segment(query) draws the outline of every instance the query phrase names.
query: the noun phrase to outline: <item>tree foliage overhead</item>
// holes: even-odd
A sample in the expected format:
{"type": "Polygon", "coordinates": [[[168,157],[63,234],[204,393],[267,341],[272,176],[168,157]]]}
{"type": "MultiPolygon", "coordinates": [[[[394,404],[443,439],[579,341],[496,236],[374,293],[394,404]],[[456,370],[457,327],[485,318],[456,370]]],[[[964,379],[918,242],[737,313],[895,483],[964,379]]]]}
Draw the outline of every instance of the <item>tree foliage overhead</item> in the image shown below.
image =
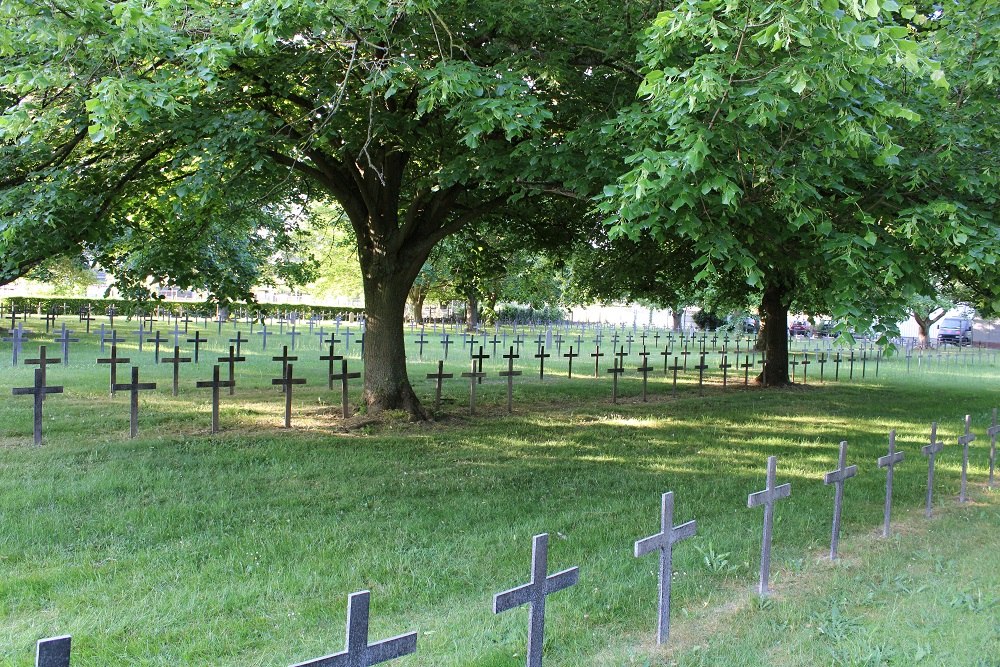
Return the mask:
{"type": "Polygon", "coordinates": [[[624,174],[605,190],[604,207],[619,234],[683,240],[693,246],[700,278],[732,273],[759,290],[780,284],[784,305],[856,320],[881,318],[879,327],[889,327],[914,294],[932,293],[936,276],[959,277],[977,288],[981,306],[1000,311],[1000,280],[996,280],[1000,230],[996,223],[998,112],[996,91],[1000,11],[994,2],[975,0],[922,9],[888,0],[825,0],[787,1],[685,0],[653,21],[641,53],[645,76],[638,103],[619,118],[619,134],[633,149],[624,174]]]}

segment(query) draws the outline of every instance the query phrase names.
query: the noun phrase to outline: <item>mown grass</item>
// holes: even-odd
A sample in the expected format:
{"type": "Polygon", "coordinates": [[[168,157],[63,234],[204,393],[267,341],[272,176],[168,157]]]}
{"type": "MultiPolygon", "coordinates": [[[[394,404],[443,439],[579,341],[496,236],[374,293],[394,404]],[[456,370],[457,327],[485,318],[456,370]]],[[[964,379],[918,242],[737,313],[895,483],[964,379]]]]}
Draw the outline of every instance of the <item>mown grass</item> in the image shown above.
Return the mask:
{"type": "MultiPolygon", "coordinates": [[[[690,371],[675,397],[661,371],[650,383],[650,403],[642,403],[636,374],[622,383],[623,403],[611,406],[609,378],[536,378],[525,363],[515,391],[515,415],[506,416],[504,382],[492,373],[481,389],[478,415],[467,416],[468,383],[452,381],[436,424],[411,424],[400,414],[359,430],[343,430],[338,393],[327,391],[314,339],[307,342],[295,370],[310,381],[296,392],[292,430],[281,429],[283,402],[269,380],[277,375],[273,338],[265,356],[253,342],[234,397],[223,396],[222,434],[208,437],[208,391],[193,389],[193,379],[208,379],[219,344],[210,345],[199,368],[184,367],[181,396],[169,396],[169,367],[151,365],[151,351],[141,354],[143,379],[162,383],[141,398],[140,438],[128,440],[127,396],[107,396],[107,367],[96,367],[93,343],[74,348],[74,365],[50,369],[51,382],[66,385],[67,394],[46,399],[46,446],[30,446],[30,401],[9,396],[10,387],[30,383],[30,369],[6,369],[0,381],[0,585],[0,666],[28,665],[38,637],[72,633],[75,667],[127,665],[284,665],[341,650],[348,593],[372,590],[372,640],[413,629],[419,631],[418,654],[392,664],[493,667],[522,664],[527,618],[523,610],[491,615],[491,595],[527,579],[532,534],[550,532],[550,570],[580,565],[580,584],[549,601],[546,665],[777,664],[997,664],[998,496],[984,487],[987,444],[982,432],[998,399],[996,361],[966,357],[908,372],[897,358],[863,381],[816,384],[781,391],[722,387],[718,369],[701,397],[690,371]],[[655,558],[632,559],[630,544],[658,527],[659,493],[674,490],[677,522],[697,518],[698,535],[675,550],[674,640],[666,651],[652,646],[656,595],[655,558]],[[759,552],[761,512],[746,508],[746,495],[763,487],[765,459],[779,456],[779,480],[792,482],[793,496],[779,505],[775,530],[774,599],[762,604],[751,594],[759,552]],[[822,484],[822,473],[835,467],[837,443],[845,438],[861,473],[847,485],[841,564],[824,561],[833,493],[822,484]],[[885,474],[874,466],[892,427],[908,457],[896,475],[895,504],[902,535],[878,540],[885,474]],[[919,454],[934,419],[948,447],[938,460],[935,521],[921,518],[927,464],[919,454]],[[954,443],[968,412],[980,437],[972,449],[973,506],[956,507],[960,452],[954,443]]],[[[419,378],[436,367],[429,352],[410,372],[423,399],[432,397],[433,385],[419,378]]],[[[450,366],[459,373],[468,361],[453,348],[450,366]]]]}

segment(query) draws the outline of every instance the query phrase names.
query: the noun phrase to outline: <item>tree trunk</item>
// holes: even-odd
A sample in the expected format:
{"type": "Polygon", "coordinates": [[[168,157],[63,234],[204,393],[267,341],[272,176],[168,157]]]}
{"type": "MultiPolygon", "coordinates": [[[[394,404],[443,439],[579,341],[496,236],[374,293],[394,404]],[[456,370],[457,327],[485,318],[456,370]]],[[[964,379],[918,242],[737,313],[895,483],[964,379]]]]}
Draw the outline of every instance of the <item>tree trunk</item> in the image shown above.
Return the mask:
{"type": "Polygon", "coordinates": [[[683,309],[678,308],[676,309],[671,309],[672,323],[672,327],[675,332],[679,332],[682,330],[683,318],[683,309]]]}
{"type": "Polygon", "coordinates": [[[766,365],[757,379],[758,383],[764,386],[784,386],[790,383],[788,368],[788,335],[787,318],[789,298],[787,287],[779,277],[775,277],[766,286],[762,297],[761,310],[763,325],[761,335],[765,344],[766,365]]]}
{"type": "Polygon", "coordinates": [[[420,290],[415,293],[411,293],[409,300],[412,309],[414,322],[418,325],[424,325],[424,321],[423,310],[426,294],[423,290],[420,290]]]}
{"type": "Polygon", "coordinates": [[[929,342],[931,322],[928,320],[920,317],[914,313],[914,318],[918,324],[918,348],[925,349],[929,347],[929,342]]]}
{"type": "Polygon", "coordinates": [[[473,332],[477,330],[479,321],[478,314],[479,301],[477,297],[471,295],[466,302],[466,331],[473,332]]]}
{"type": "Polygon", "coordinates": [[[429,415],[418,400],[409,382],[407,374],[403,320],[407,295],[412,284],[411,272],[407,270],[386,270],[368,271],[364,277],[366,328],[364,355],[364,400],[370,413],[375,414],[384,410],[394,409],[407,411],[413,419],[429,419],[429,415]]]}

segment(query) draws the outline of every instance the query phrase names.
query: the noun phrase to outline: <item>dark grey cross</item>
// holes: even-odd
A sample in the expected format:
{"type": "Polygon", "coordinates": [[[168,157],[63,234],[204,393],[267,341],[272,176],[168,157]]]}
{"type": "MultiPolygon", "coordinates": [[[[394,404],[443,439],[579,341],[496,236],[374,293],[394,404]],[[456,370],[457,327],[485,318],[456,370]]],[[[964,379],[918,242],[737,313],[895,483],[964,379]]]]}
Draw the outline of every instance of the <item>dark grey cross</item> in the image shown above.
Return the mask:
{"type": "MultiPolygon", "coordinates": [[[[483,360],[491,358],[491,355],[484,353],[482,346],[479,346],[477,354],[471,354],[470,357],[475,363],[475,367],[473,370],[483,374],[483,360]]],[[[486,377],[484,373],[478,380],[478,384],[482,384],[482,378],[486,377]]]]}
{"type": "Polygon", "coordinates": [[[824,484],[835,484],[835,496],[830,555],[830,560],[836,560],[839,540],[844,489],[844,485],[847,479],[856,476],[858,470],[856,465],[846,466],[847,441],[842,441],[839,448],[838,469],[826,473],[824,477],[824,484]]]}
{"type": "Polygon", "coordinates": [[[795,354],[792,354],[789,362],[792,367],[791,380],[794,384],[795,380],[795,376],[796,370],[800,362],[797,359],[795,354]]]}
{"type": "Polygon", "coordinates": [[[349,379],[356,379],[361,377],[361,372],[348,373],[347,359],[341,358],[341,373],[332,375],[332,379],[341,380],[342,408],[343,419],[349,418],[349,410],[348,399],[349,395],[348,388],[348,383],[349,379]]]}
{"type": "Polygon", "coordinates": [[[238,331],[236,337],[227,341],[231,343],[235,343],[235,350],[236,356],[241,356],[241,347],[243,343],[249,342],[249,339],[243,337],[242,331],[238,331]]]}
{"type": "Polygon", "coordinates": [[[60,358],[51,358],[47,356],[47,346],[41,345],[39,347],[38,358],[32,359],[26,359],[24,362],[25,365],[37,365],[42,371],[42,379],[43,385],[47,383],[47,366],[50,364],[60,364],[60,358]]]}
{"type": "Polygon", "coordinates": [[[664,350],[658,354],[664,358],[663,371],[664,375],[666,375],[669,369],[669,359],[671,352],[669,346],[665,346],[664,350]]]}
{"type": "Polygon", "coordinates": [[[296,330],[296,325],[292,324],[289,334],[287,335],[291,337],[291,349],[294,351],[296,348],[296,339],[303,334],[296,330]]]}
{"type": "Polygon", "coordinates": [[[547,577],[548,563],[548,534],[540,534],[533,537],[531,580],[526,584],[494,596],[493,611],[497,614],[526,604],[530,605],[529,618],[529,632],[526,662],[527,667],[541,667],[542,663],[544,632],[544,617],[547,596],[574,585],[578,582],[579,570],[576,566],[547,577]]]}
{"type": "Polygon", "coordinates": [[[229,395],[234,395],[235,391],[235,364],[239,362],[245,362],[247,357],[239,356],[234,346],[230,345],[228,357],[219,357],[217,361],[228,364],[229,395]]]}
{"type": "Polygon", "coordinates": [[[52,325],[53,327],[57,319],[57,315],[53,312],[49,311],[42,317],[45,322],[46,329],[45,330],[48,334],[52,325]]]}
{"type": "Polygon", "coordinates": [[[986,432],[991,439],[989,459],[989,473],[988,484],[991,488],[995,486],[994,477],[994,472],[996,456],[996,449],[997,435],[1000,434],[1000,425],[998,425],[997,410],[995,407],[992,413],[992,420],[991,425],[986,432]]]}
{"type": "Polygon", "coordinates": [[[508,367],[506,371],[500,371],[499,376],[507,378],[507,410],[508,414],[512,414],[512,400],[513,378],[522,374],[522,371],[515,371],[513,367],[514,359],[519,358],[519,355],[514,353],[514,347],[510,346],[508,354],[503,355],[503,358],[508,360],[508,367]]]}
{"type": "Polygon", "coordinates": [[[213,368],[213,379],[210,381],[196,381],[196,387],[201,388],[212,388],[212,427],[211,434],[219,433],[219,418],[220,388],[227,387],[231,384],[227,381],[220,381],[220,367],[216,364],[213,368]]]}
{"type": "Polygon", "coordinates": [[[97,364],[110,364],[110,392],[113,397],[115,394],[115,386],[117,383],[117,365],[130,363],[130,358],[117,356],[117,344],[112,342],[111,351],[111,356],[108,358],[101,358],[97,359],[97,364]]]}
{"type": "Polygon", "coordinates": [[[686,341],[684,347],[680,354],[683,358],[683,370],[686,374],[687,368],[688,357],[691,353],[688,348],[686,341]]]}
{"type": "Polygon", "coordinates": [[[335,351],[335,345],[344,341],[336,337],[336,334],[330,334],[328,339],[324,342],[329,343],[330,347],[330,354],[333,354],[335,351]]]}
{"type": "Polygon", "coordinates": [[[162,338],[159,330],[157,330],[154,337],[149,341],[154,343],[154,362],[158,365],[160,362],[160,348],[161,344],[166,342],[169,340],[166,338],[162,338]]]}
{"type": "Polygon", "coordinates": [[[754,364],[750,359],[749,355],[744,355],[744,363],[739,365],[739,367],[744,369],[744,383],[747,387],[749,383],[749,373],[754,364]]]}
{"type": "Polygon", "coordinates": [[[16,328],[16,323],[18,319],[24,319],[24,317],[17,314],[16,307],[12,306],[10,314],[5,318],[11,320],[11,324],[10,329],[12,330],[16,328]]]}
{"type": "Polygon", "coordinates": [[[34,371],[34,384],[32,387],[20,388],[16,387],[12,389],[12,395],[34,395],[34,445],[42,445],[42,408],[44,399],[47,394],[54,393],[63,393],[63,386],[46,386],[43,379],[44,375],[42,368],[36,368],[34,371]]]}
{"type": "MultiPolygon", "coordinates": [[[[282,362],[282,378],[287,374],[287,369],[289,362],[298,360],[298,356],[290,356],[288,353],[288,347],[286,344],[283,348],[283,354],[280,356],[276,356],[272,357],[272,361],[278,361],[282,362]]],[[[283,384],[280,392],[285,393],[287,388],[283,384]]],[[[275,385],[279,383],[271,383],[275,385]]]]}
{"type": "Polygon", "coordinates": [[[178,396],[179,374],[179,363],[189,363],[192,361],[190,357],[185,358],[179,356],[179,346],[175,345],[174,348],[174,356],[171,358],[165,358],[162,360],[166,363],[170,363],[173,367],[173,383],[172,390],[173,396],[178,396]]]}
{"type": "Polygon", "coordinates": [[[138,340],[138,351],[142,353],[145,338],[150,332],[143,328],[141,320],[140,323],[140,329],[132,332],[137,336],[138,340]]]}
{"type": "MultiPolygon", "coordinates": [[[[460,375],[465,378],[469,378],[470,382],[470,415],[475,415],[476,391],[477,385],[486,374],[481,371],[477,371],[476,364],[476,360],[472,358],[471,365],[471,372],[464,372],[460,375]]],[[[482,353],[482,348],[480,345],[480,353],[482,353]]]]}
{"type": "Polygon", "coordinates": [[[758,591],[761,596],[767,596],[769,592],[768,586],[769,582],[770,564],[774,509],[774,503],[778,500],[789,497],[791,492],[791,485],[787,483],[776,487],[776,456],[769,456],[767,463],[767,478],[765,490],[753,493],[748,496],[748,508],[764,505],[764,519],[762,541],[760,575],[758,591]]]}
{"type": "Polygon", "coordinates": [[[502,343],[501,339],[497,338],[496,332],[493,337],[487,342],[492,345],[492,357],[497,357],[497,349],[498,345],[502,343]]]}
{"type": "Polygon", "coordinates": [[[853,380],[853,375],[854,363],[856,359],[853,347],[850,351],[850,356],[848,360],[849,362],[849,380],[853,380]]]}
{"type": "Polygon", "coordinates": [[[478,345],[478,339],[474,336],[470,336],[465,332],[463,332],[463,345],[467,345],[469,348],[469,354],[471,358],[475,350],[475,346],[478,345]]]}
{"type": "Polygon", "coordinates": [[[637,372],[641,373],[642,377],[642,401],[647,403],[647,386],[649,373],[653,371],[653,367],[648,364],[648,355],[644,351],[642,358],[642,365],[637,368],[637,372]]]}
{"type": "Polygon", "coordinates": [[[936,455],[944,449],[944,443],[937,440],[936,435],[937,423],[932,421],[930,439],[929,443],[921,448],[922,454],[928,457],[928,476],[926,498],[925,516],[929,518],[932,516],[933,488],[936,455]]]}
{"type": "Polygon", "coordinates": [[[638,558],[654,551],[659,551],[659,605],[657,635],[657,643],[661,645],[667,642],[669,635],[671,582],[672,578],[672,552],[674,543],[693,536],[696,532],[696,522],[692,520],[675,527],[672,522],[674,505],[673,492],[666,492],[661,496],[661,529],[659,533],[634,542],[634,556],[638,558]]]}
{"type": "Polygon", "coordinates": [[[449,334],[443,331],[442,336],[440,343],[444,348],[444,357],[446,361],[448,359],[449,347],[453,342],[450,338],[449,334]]]}
{"type": "Polygon", "coordinates": [[[296,664],[291,667],[369,667],[411,654],[416,653],[417,636],[415,632],[397,636],[374,644],[368,644],[370,609],[370,591],[362,591],[350,595],[346,628],[346,637],[347,649],[343,652],[296,664]]]}
{"type": "Polygon", "coordinates": [[[180,338],[183,333],[180,328],[178,323],[175,320],[175,324],[173,330],[169,331],[167,334],[173,336],[174,342],[175,347],[179,346],[179,342],[180,338]]]}
{"type": "Polygon", "coordinates": [[[262,350],[266,350],[267,337],[272,334],[267,330],[267,325],[262,323],[261,330],[255,334],[261,336],[262,344],[262,350]]]}
{"type": "Polygon", "coordinates": [[[67,635],[65,636],[55,637],[43,639],[37,642],[35,667],[70,667],[71,645],[71,637],[67,635]]]}
{"type": "Polygon", "coordinates": [[[285,396],[285,404],[284,427],[291,428],[291,415],[293,388],[294,385],[306,385],[306,378],[295,378],[293,374],[293,364],[288,363],[284,368],[283,377],[271,380],[272,385],[280,385],[285,396]]]}
{"type": "Polygon", "coordinates": [[[222,336],[221,335],[223,324],[227,321],[227,317],[223,313],[222,309],[219,309],[217,316],[218,335],[222,336]]]}
{"type": "Polygon", "coordinates": [[[708,365],[706,362],[706,355],[703,351],[700,356],[700,363],[693,368],[699,371],[699,395],[703,395],[704,377],[704,372],[708,369],[708,365]]]}
{"type": "Polygon", "coordinates": [[[673,365],[668,367],[668,370],[672,371],[672,394],[676,396],[677,386],[677,377],[678,373],[683,367],[679,362],[677,356],[673,356],[674,361],[673,365]]]}
{"type": "Polygon", "coordinates": [[[345,347],[345,355],[349,355],[349,349],[351,338],[354,336],[356,336],[351,329],[345,328],[343,335],[345,347]]]}
{"type": "Polygon", "coordinates": [[[573,359],[580,356],[579,352],[574,353],[574,347],[571,345],[568,353],[562,355],[563,357],[568,359],[568,378],[571,379],[572,377],[572,369],[573,359]]]}
{"type": "MultiPolygon", "coordinates": [[[[94,319],[91,315],[89,311],[82,311],[80,314],[80,320],[84,325],[88,334],[90,333],[90,323],[94,321],[94,319]]],[[[45,330],[48,331],[48,329],[45,330]]]]}
{"type": "Polygon", "coordinates": [[[842,360],[841,353],[838,351],[835,356],[833,361],[835,366],[835,381],[839,381],[839,366],[842,360]]]}
{"type": "Polygon", "coordinates": [[[418,353],[418,357],[421,361],[423,356],[423,351],[424,345],[428,342],[427,338],[425,334],[425,331],[422,327],[420,334],[415,340],[419,350],[418,353]]]}
{"type": "Polygon", "coordinates": [[[314,332],[310,331],[311,334],[317,336],[318,340],[318,346],[321,351],[325,343],[325,338],[327,334],[324,327],[320,326],[318,330],[314,332]]]}
{"type": "Polygon", "coordinates": [[[118,314],[116,306],[109,306],[106,310],[106,315],[109,319],[109,326],[113,328],[114,326],[114,319],[118,314]]]}
{"type": "Polygon", "coordinates": [[[279,335],[284,335],[284,329],[283,331],[284,324],[288,322],[283,315],[278,319],[279,329],[279,335]]]}
{"type": "Polygon", "coordinates": [[[883,537],[889,537],[890,533],[891,512],[892,502],[892,490],[895,464],[904,460],[904,452],[901,451],[897,452],[895,446],[895,430],[891,430],[889,434],[889,447],[887,455],[879,458],[877,462],[878,466],[887,468],[886,487],[886,492],[884,510],[883,537]]]}
{"type": "Polygon", "coordinates": [[[181,320],[184,324],[184,333],[188,335],[189,329],[189,324],[196,321],[190,317],[190,315],[186,312],[184,312],[184,318],[181,320]]]}
{"type": "Polygon", "coordinates": [[[334,362],[342,360],[343,356],[334,354],[335,348],[335,344],[340,341],[331,336],[330,342],[329,353],[326,355],[320,355],[320,361],[328,361],[328,387],[331,391],[333,387],[334,362]]]}
{"type": "Polygon", "coordinates": [[[723,372],[723,388],[727,387],[728,375],[728,369],[734,365],[728,362],[728,355],[723,354],[722,362],[720,363],[719,367],[723,372]]]}
{"type": "Polygon", "coordinates": [[[818,359],[820,370],[820,382],[823,383],[824,377],[824,367],[827,362],[827,358],[825,353],[820,353],[818,359]]]}
{"type": "Polygon", "coordinates": [[[67,330],[65,322],[62,325],[61,335],[53,341],[61,344],[62,356],[63,363],[67,366],[69,365],[69,347],[70,343],[80,342],[80,338],[71,338],[70,335],[75,332],[67,330]]]}
{"type": "Polygon", "coordinates": [[[617,404],[619,376],[625,372],[625,368],[619,365],[619,360],[617,356],[613,360],[613,368],[605,370],[607,373],[612,374],[613,394],[613,404],[617,404]]]}
{"type": "Polygon", "coordinates": [[[561,355],[561,346],[565,339],[564,338],[561,333],[556,333],[553,339],[556,345],[557,351],[557,355],[561,355]]]}
{"type": "Polygon", "coordinates": [[[809,362],[808,353],[803,354],[803,359],[801,363],[802,367],[803,375],[802,373],[803,380],[803,384],[807,384],[807,373],[808,365],[813,362],[809,362]]]}
{"type": "Polygon", "coordinates": [[[439,360],[437,373],[428,373],[426,378],[435,380],[435,402],[434,406],[435,411],[440,411],[440,406],[443,380],[452,378],[455,376],[451,373],[443,373],[443,360],[439,360]]]}
{"type": "Polygon", "coordinates": [[[124,383],[112,385],[115,391],[121,390],[130,392],[130,438],[135,438],[138,433],[138,403],[139,391],[156,389],[156,383],[139,383],[139,367],[133,366],[131,369],[131,383],[124,383]]]}
{"type": "Polygon", "coordinates": [[[959,503],[963,503],[967,502],[967,474],[969,455],[969,447],[970,443],[976,440],[976,435],[970,432],[971,420],[971,415],[965,415],[965,432],[958,439],[958,444],[963,447],[963,452],[961,480],[959,503]]]}
{"type": "Polygon", "coordinates": [[[596,347],[595,352],[590,355],[591,357],[595,359],[595,378],[599,377],[600,367],[600,363],[601,357],[605,356],[600,349],[599,343],[596,347]]]}
{"type": "Polygon", "coordinates": [[[196,330],[195,337],[191,339],[187,339],[187,342],[194,343],[194,363],[197,364],[199,363],[200,348],[200,344],[203,343],[208,342],[208,338],[201,338],[200,330],[196,330]]]}
{"type": "Polygon", "coordinates": [[[539,347],[539,351],[534,355],[534,358],[539,359],[539,379],[544,381],[544,367],[545,359],[551,357],[551,354],[545,352],[545,345],[543,344],[539,347]]]}

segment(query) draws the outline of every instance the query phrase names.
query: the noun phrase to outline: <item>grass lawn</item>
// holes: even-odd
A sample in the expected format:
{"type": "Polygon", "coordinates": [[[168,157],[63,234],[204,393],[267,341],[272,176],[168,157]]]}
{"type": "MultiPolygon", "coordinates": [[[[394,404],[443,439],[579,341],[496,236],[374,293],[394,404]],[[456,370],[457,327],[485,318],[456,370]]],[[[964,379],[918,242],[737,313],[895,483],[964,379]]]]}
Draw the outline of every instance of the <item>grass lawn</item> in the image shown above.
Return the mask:
{"type": "MultiPolygon", "coordinates": [[[[1000,658],[1000,496],[986,487],[989,413],[1000,403],[995,359],[946,358],[906,371],[902,358],[881,365],[879,378],[818,385],[811,365],[808,385],[781,391],[722,387],[717,367],[702,397],[689,371],[675,397],[661,369],[650,381],[650,403],[642,403],[635,371],[622,383],[623,403],[611,406],[609,377],[593,378],[593,361],[573,366],[592,377],[537,379],[537,366],[524,362],[515,392],[515,415],[505,416],[505,386],[490,359],[476,417],[467,416],[468,383],[451,381],[439,422],[415,426],[400,415],[358,430],[342,429],[338,392],[327,390],[315,340],[307,343],[295,370],[310,383],[295,390],[292,431],[281,429],[283,400],[270,383],[278,365],[253,342],[234,397],[223,396],[221,435],[207,436],[209,392],[192,388],[195,379],[208,380],[222,344],[210,343],[198,368],[184,367],[181,395],[169,395],[170,366],[152,366],[151,351],[122,350],[142,362],[142,380],[161,384],[140,398],[139,438],[128,440],[128,395],[107,396],[107,366],[95,366],[96,347],[90,340],[74,349],[74,365],[50,367],[50,383],[66,385],[66,393],[45,400],[45,446],[31,447],[30,397],[10,397],[10,387],[30,384],[31,370],[23,367],[0,372],[0,612],[0,666],[30,666],[37,638],[72,633],[74,667],[136,665],[282,666],[342,650],[348,594],[372,590],[371,641],[415,629],[419,652],[392,665],[499,667],[523,665],[527,611],[491,614],[492,595],[527,581],[532,534],[550,532],[550,573],[578,564],[581,583],[548,599],[545,665],[997,665],[1000,658]],[[675,491],[675,522],[697,519],[698,535],[676,546],[672,646],[655,648],[656,561],[631,557],[632,543],[659,526],[659,495],[675,491]],[[759,558],[762,511],[746,507],[746,494],[763,488],[768,455],[778,455],[778,482],[792,482],[792,497],[777,506],[770,600],[752,595],[759,558]],[[822,473],[835,467],[839,440],[849,441],[848,461],[861,469],[846,487],[841,563],[826,561],[834,490],[822,484],[822,473]],[[895,536],[879,539],[885,478],[874,459],[885,453],[889,428],[906,456],[895,475],[895,536]],[[927,462],[919,453],[934,419],[947,448],[938,458],[934,520],[922,518],[927,462]],[[961,456],[956,440],[968,412],[979,439],[972,446],[970,505],[956,506],[961,456]]],[[[436,368],[437,351],[410,371],[422,399],[431,399],[434,387],[421,377],[436,368]]],[[[452,350],[451,370],[460,374],[468,361],[452,350]]],[[[564,375],[564,361],[545,365],[564,375]]]]}

